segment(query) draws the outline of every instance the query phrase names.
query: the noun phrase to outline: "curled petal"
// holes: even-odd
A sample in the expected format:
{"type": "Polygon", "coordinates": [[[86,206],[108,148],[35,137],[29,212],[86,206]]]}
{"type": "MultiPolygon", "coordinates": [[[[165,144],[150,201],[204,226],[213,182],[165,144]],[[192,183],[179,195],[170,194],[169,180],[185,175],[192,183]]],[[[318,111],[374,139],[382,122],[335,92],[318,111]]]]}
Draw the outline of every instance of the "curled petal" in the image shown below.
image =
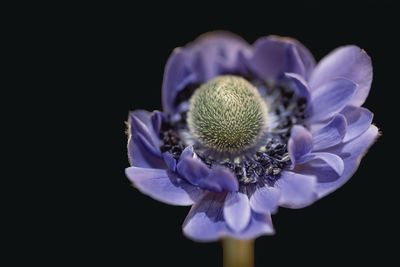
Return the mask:
{"type": "Polygon", "coordinates": [[[372,80],[372,65],[371,60],[365,51],[354,45],[349,45],[347,46],[339,47],[322,59],[318,64],[312,74],[309,81],[311,89],[315,89],[332,80],[338,78],[345,78],[359,85],[357,90],[348,105],[360,106],[363,104],[369,93],[372,80]]]}
{"type": "Polygon", "coordinates": [[[235,176],[228,169],[221,167],[217,167],[210,169],[199,159],[195,155],[191,147],[187,147],[183,152],[180,158],[178,163],[177,168],[178,173],[193,185],[198,186],[203,189],[204,189],[216,192],[231,191],[238,191],[238,182],[235,176]]]}
{"type": "Polygon", "coordinates": [[[291,83],[291,89],[292,87],[295,91],[295,95],[300,98],[304,98],[308,103],[310,97],[309,88],[306,81],[300,75],[293,73],[285,73],[285,82],[287,82],[291,83]]]}
{"type": "Polygon", "coordinates": [[[155,112],[151,113],[146,111],[139,110],[130,113],[128,123],[129,128],[128,131],[129,136],[128,143],[128,157],[131,165],[133,166],[149,168],[158,168],[163,169],[166,167],[159,148],[160,141],[158,136],[159,134],[159,129],[153,127],[156,126],[152,121],[160,121],[162,116],[160,112],[155,112]]]}
{"type": "Polygon", "coordinates": [[[204,179],[204,183],[207,184],[213,184],[216,192],[221,192],[225,191],[230,192],[234,192],[238,191],[239,187],[238,181],[234,174],[226,168],[222,167],[214,167],[211,171],[209,175],[204,179]]]}
{"type": "Polygon", "coordinates": [[[296,125],[292,128],[291,132],[291,136],[288,142],[288,149],[289,155],[293,164],[294,166],[298,160],[302,157],[312,151],[312,135],[302,126],[296,125]]]}
{"type": "Polygon", "coordinates": [[[373,125],[371,125],[368,130],[361,135],[357,138],[349,142],[340,145],[328,150],[330,153],[339,155],[343,159],[344,165],[344,169],[342,175],[338,176],[335,176],[329,172],[327,168],[325,173],[322,168],[313,169],[313,172],[309,172],[316,176],[318,180],[317,188],[319,197],[322,197],[332,192],[341,186],[350,179],[357,169],[360,163],[362,158],[370,147],[376,140],[379,135],[377,127],[373,125]],[[328,180],[327,177],[332,177],[328,180]]]}
{"type": "Polygon", "coordinates": [[[344,168],[344,163],[342,159],[338,156],[334,154],[330,153],[322,152],[318,152],[314,153],[310,153],[301,158],[299,163],[304,163],[316,160],[321,160],[325,162],[329,166],[339,175],[343,174],[344,168]]]}
{"type": "Polygon", "coordinates": [[[344,108],[341,113],[345,116],[348,126],[344,137],[343,142],[347,142],[359,136],[366,131],[367,131],[371,124],[372,123],[373,115],[368,109],[356,107],[349,106],[344,108]]]}
{"type": "Polygon", "coordinates": [[[179,159],[177,166],[177,170],[180,175],[192,184],[198,186],[200,181],[204,180],[204,178],[208,176],[211,170],[199,159],[195,155],[193,151],[192,147],[187,147],[182,153],[179,159]]]}
{"type": "Polygon", "coordinates": [[[343,139],[346,134],[347,127],[347,123],[345,118],[342,114],[338,114],[325,126],[314,133],[313,134],[313,151],[320,150],[339,144],[343,139]]]}

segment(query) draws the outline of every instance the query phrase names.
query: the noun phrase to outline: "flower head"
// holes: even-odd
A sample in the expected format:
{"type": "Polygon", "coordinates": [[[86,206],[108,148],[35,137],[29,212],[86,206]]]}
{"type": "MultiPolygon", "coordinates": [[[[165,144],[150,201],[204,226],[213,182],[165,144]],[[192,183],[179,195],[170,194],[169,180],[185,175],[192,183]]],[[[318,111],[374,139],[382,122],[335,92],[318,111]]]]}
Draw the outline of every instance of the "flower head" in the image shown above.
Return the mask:
{"type": "Polygon", "coordinates": [[[309,51],[297,41],[289,38],[270,36],[261,38],[252,46],[233,34],[222,32],[217,32],[204,35],[186,46],[175,50],[167,62],[163,84],[163,112],[134,111],[129,114],[128,156],[132,166],[126,169],[127,176],[140,191],[160,201],[174,205],[193,205],[183,225],[185,235],[197,241],[213,241],[225,236],[241,239],[247,239],[274,233],[271,217],[278,207],[301,208],[309,205],[343,185],[355,173],[362,157],[378,136],[378,130],[372,123],[372,113],[361,106],[367,98],[372,80],[372,67],[370,59],[364,51],[355,46],[343,46],[330,53],[317,64],[309,51]]]}

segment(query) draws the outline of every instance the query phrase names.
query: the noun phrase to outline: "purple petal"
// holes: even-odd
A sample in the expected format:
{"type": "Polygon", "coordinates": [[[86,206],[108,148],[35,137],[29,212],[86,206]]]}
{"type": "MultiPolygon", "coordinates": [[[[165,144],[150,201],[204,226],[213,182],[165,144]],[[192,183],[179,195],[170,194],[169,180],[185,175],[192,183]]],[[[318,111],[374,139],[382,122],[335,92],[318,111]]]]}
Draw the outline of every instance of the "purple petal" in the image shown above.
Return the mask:
{"type": "Polygon", "coordinates": [[[295,91],[295,95],[299,98],[304,98],[308,103],[310,96],[309,89],[307,83],[302,77],[297,74],[293,73],[285,73],[285,77],[286,81],[291,83],[290,89],[291,88],[293,88],[295,91]]]}
{"type": "Polygon", "coordinates": [[[143,138],[139,135],[134,135],[128,139],[128,155],[129,161],[131,166],[134,166],[146,168],[157,168],[164,169],[166,165],[158,153],[154,153],[147,148],[149,147],[148,142],[144,141],[143,143],[143,138]]]}
{"type": "Polygon", "coordinates": [[[206,194],[203,198],[192,207],[183,225],[183,231],[186,236],[191,239],[200,242],[207,242],[216,241],[223,237],[230,237],[238,239],[253,239],[263,235],[270,235],[274,233],[274,231],[270,214],[259,214],[251,211],[250,220],[246,228],[239,232],[234,232],[228,227],[226,222],[223,217],[223,205],[225,197],[225,194],[217,193],[210,193],[212,192],[206,194]]]}
{"type": "Polygon", "coordinates": [[[126,174],[135,187],[139,189],[142,193],[162,202],[173,205],[192,205],[202,195],[202,191],[186,182],[175,175],[171,172],[165,170],[133,167],[126,168],[126,174]]]}
{"type": "Polygon", "coordinates": [[[187,146],[182,152],[179,159],[188,158],[193,158],[198,159],[198,158],[194,151],[193,146],[187,146]]]}
{"type": "Polygon", "coordinates": [[[130,127],[129,129],[131,134],[137,132],[144,136],[153,146],[158,146],[160,143],[159,134],[162,118],[162,113],[158,111],[149,112],[142,110],[138,110],[129,113],[128,123],[130,127]]]}
{"type": "Polygon", "coordinates": [[[204,34],[199,37],[192,43],[187,46],[187,47],[195,57],[194,64],[195,71],[199,73],[202,81],[208,80],[220,74],[228,72],[237,72],[244,71],[243,67],[243,59],[248,56],[250,52],[250,45],[240,37],[230,32],[218,31],[204,34]]]}
{"type": "Polygon", "coordinates": [[[225,201],[223,213],[224,214],[224,218],[230,228],[235,232],[239,232],[243,230],[249,223],[251,218],[251,211],[248,196],[240,192],[231,192],[227,194],[225,201]]]}
{"type": "Polygon", "coordinates": [[[372,122],[373,116],[373,115],[368,109],[349,106],[345,108],[344,108],[342,112],[341,112],[345,117],[347,121],[348,126],[347,129],[346,134],[344,137],[343,142],[347,142],[357,137],[366,131],[367,131],[372,122]]]}
{"type": "Polygon", "coordinates": [[[223,218],[223,213],[222,209],[224,204],[225,194],[221,193],[215,193],[209,192],[198,202],[194,205],[192,207],[183,224],[183,231],[186,236],[191,239],[200,242],[209,242],[218,240],[221,237],[225,235],[228,231],[226,224],[223,218]]]}
{"type": "Polygon", "coordinates": [[[338,156],[334,154],[330,153],[322,152],[318,152],[314,153],[311,153],[306,155],[299,160],[300,163],[305,163],[311,161],[317,160],[321,160],[325,162],[329,166],[339,175],[342,175],[344,168],[344,163],[342,159],[338,156]]]}
{"type": "Polygon", "coordinates": [[[148,168],[158,168],[162,169],[166,167],[159,148],[160,139],[158,138],[159,132],[153,128],[152,118],[157,117],[161,120],[161,116],[159,112],[150,113],[150,112],[139,110],[141,111],[135,111],[130,113],[128,123],[129,128],[128,149],[128,157],[131,165],[134,166],[148,168]]]}
{"type": "Polygon", "coordinates": [[[349,142],[336,147],[329,151],[330,153],[334,153],[338,155],[343,159],[344,163],[344,169],[343,174],[335,179],[327,179],[323,176],[326,176],[334,178],[329,172],[324,172],[320,169],[316,169],[314,173],[318,179],[318,184],[317,188],[319,197],[322,197],[334,191],[341,186],[350,179],[357,169],[360,163],[362,158],[370,147],[376,140],[379,134],[376,126],[371,125],[368,130],[361,135],[357,138],[349,142]]]}
{"type": "Polygon", "coordinates": [[[209,172],[208,176],[202,177],[197,176],[196,178],[190,180],[191,183],[198,185],[201,189],[209,190],[215,192],[234,192],[238,191],[239,185],[237,180],[233,173],[226,168],[222,167],[215,167],[209,172]]]}
{"type": "MultiPolygon", "coordinates": [[[[158,111],[156,111],[152,113],[151,120],[152,126],[154,130],[156,133],[160,133],[161,129],[162,121],[163,123],[164,118],[162,113],[158,111]]],[[[158,135],[156,139],[156,142],[159,142],[158,135]]]]}
{"type": "MultiPolygon", "coordinates": [[[[143,146],[146,151],[147,149],[147,152],[153,155],[156,155],[158,159],[159,158],[161,154],[161,152],[158,146],[153,143],[148,137],[138,132],[134,134],[134,137],[138,137],[133,140],[138,140],[138,143],[141,143],[143,146]]],[[[135,155],[132,156],[135,157],[135,155]]]]}
{"type": "Polygon", "coordinates": [[[177,166],[177,171],[180,175],[180,176],[184,178],[192,184],[198,186],[199,182],[209,175],[210,170],[201,160],[197,158],[193,151],[191,147],[187,147],[182,153],[179,159],[177,166]]]}
{"type": "Polygon", "coordinates": [[[275,233],[272,223],[272,220],[270,214],[260,214],[253,212],[252,211],[251,219],[249,225],[242,232],[238,233],[229,233],[228,236],[238,239],[254,239],[262,235],[271,235],[275,233]]]}
{"type": "Polygon", "coordinates": [[[262,187],[257,188],[250,198],[250,205],[252,210],[258,213],[263,214],[268,214],[272,213],[272,214],[276,213],[278,207],[280,195],[280,193],[278,189],[265,185],[262,187]]]}
{"type": "Polygon", "coordinates": [[[346,133],[347,125],[346,118],[342,115],[338,114],[324,127],[318,130],[317,132],[313,133],[313,151],[320,150],[339,144],[343,139],[346,133]]]}
{"type": "Polygon", "coordinates": [[[239,187],[238,181],[234,174],[228,169],[224,167],[214,167],[211,171],[209,175],[204,180],[202,184],[204,184],[206,189],[207,189],[207,185],[214,185],[211,187],[216,188],[215,192],[221,192],[225,191],[230,192],[234,192],[238,191],[239,187]]]}
{"type": "Polygon", "coordinates": [[[295,165],[297,160],[299,159],[306,154],[312,151],[312,137],[308,130],[303,127],[304,126],[295,125],[292,129],[290,138],[288,142],[288,151],[293,165],[295,165]]]}
{"type": "Polygon", "coordinates": [[[275,80],[282,77],[285,72],[295,73],[307,78],[314,67],[315,61],[310,52],[301,44],[296,40],[284,37],[272,36],[264,37],[257,40],[254,45],[254,51],[253,55],[249,60],[249,66],[260,78],[275,80]]]}
{"type": "Polygon", "coordinates": [[[354,82],[346,79],[338,78],[323,84],[323,85],[312,91],[311,96],[311,100],[313,112],[312,121],[320,121],[331,118],[335,114],[339,112],[347,105],[348,105],[354,94],[356,90],[357,86],[354,82]]]}
{"type": "Polygon", "coordinates": [[[172,155],[171,153],[167,152],[166,152],[162,154],[164,161],[168,169],[173,172],[176,172],[176,164],[177,166],[176,160],[172,155]]]}
{"type": "Polygon", "coordinates": [[[316,200],[316,196],[315,192],[316,186],[316,179],[314,176],[306,175],[299,174],[291,172],[283,171],[280,178],[276,182],[274,186],[280,190],[280,198],[279,202],[281,206],[291,208],[301,208],[311,204],[316,200]]]}
{"type": "Polygon", "coordinates": [[[333,170],[331,166],[330,166],[325,162],[321,160],[314,160],[301,165],[297,165],[295,169],[293,170],[297,173],[315,176],[317,179],[317,190],[320,184],[321,183],[328,183],[337,180],[340,176],[333,170]]]}
{"type": "Polygon", "coordinates": [[[190,54],[182,48],[176,48],[170,56],[165,68],[162,89],[162,98],[163,110],[167,113],[171,113],[174,109],[174,102],[176,97],[178,93],[182,90],[189,84],[196,82],[196,74],[192,72],[190,64],[191,60],[190,54]]]}
{"type": "Polygon", "coordinates": [[[220,74],[241,72],[245,66],[244,61],[250,52],[248,44],[241,38],[231,33],[225,32],[215,32],[202,35],[198,39],[182,48],[175,49],[168,61],[165,70],[162,88],[163,104],[164,112],[171,113],[175,110],[174,102],[178,93],[190,84],[198,84],[206,81],[220,74]]]}
{"type": "Polygon", "coordinates": [[[309,81],[311,89],[316,89],[332,79],[341,78],[349,79],[358,85],[357,91],[349,104],[360,106],[363,104],[369,93],[372,80],[372,67],[371,60],[365,51],[356,46],[350,45],[337,48],[321,60],[314,70],[309,81]]]}
{"type": "Polygon", "coordinates": [[[217,167],[210,169],[198,158],[195,155],[192,151],[190,146],[183,151],[178,163],[177,168],[178,173],[193,185],[198,186],[203,189],[204,189],[216,192],[231,191],[238,191],[238,182],[236,178],[228,169],[221,167],[217,167]]]}

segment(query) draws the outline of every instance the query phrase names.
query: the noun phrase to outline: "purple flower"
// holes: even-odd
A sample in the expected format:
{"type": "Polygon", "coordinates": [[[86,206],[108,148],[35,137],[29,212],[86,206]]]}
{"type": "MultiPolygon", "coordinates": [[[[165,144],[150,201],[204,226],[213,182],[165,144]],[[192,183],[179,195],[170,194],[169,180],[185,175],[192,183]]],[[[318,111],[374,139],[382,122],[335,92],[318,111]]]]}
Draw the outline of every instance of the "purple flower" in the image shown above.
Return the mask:
{"type": "Polygon", "coordinates": [[[148,112],[140,110],[129,113],[129,126],[128,154],[131,166],[125,172],[136,188],[155,199],[173,205],[193,205],[183,225],[183,231],[186,236],[197,241],[213,241],[225,236],[230,236],[239,239],[247,239],[274,233],[271,217],[278,207],[301,208],[309,205],[337,189],[347,181],[357,169],[361,159],[378,136],[378,128],[371,124],[373,115],[369,110],[361,107],[368,95],[372,79],[372,67],[370,58],[361,48],[352,45],[339,47],[322,59],[317,65],[312,55],[302,44],[291,38],[272,36],[260,38],[251,46],[237,36],[222,31],[203,35],[184,47],[175,49],[167,62],[162,89],[163,111],[148,112]]]}

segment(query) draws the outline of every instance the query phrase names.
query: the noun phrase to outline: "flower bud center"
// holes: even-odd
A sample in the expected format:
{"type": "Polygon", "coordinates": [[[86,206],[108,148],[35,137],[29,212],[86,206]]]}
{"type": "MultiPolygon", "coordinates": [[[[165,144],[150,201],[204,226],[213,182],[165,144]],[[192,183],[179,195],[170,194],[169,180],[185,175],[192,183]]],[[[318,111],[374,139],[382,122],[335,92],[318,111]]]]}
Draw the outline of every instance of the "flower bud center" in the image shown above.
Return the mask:
{"type": "Polygon", "coordinates": [[[257,143],[263,134],[266,127],[267,111],[267,107],[256,88],[242,77],[227,75],[225,76],[219,76],[205,83],[198,88],[190,99],[190,106],[187,118],[190,132],[197,142],[211,150],[221,153],[231,153],[236,154],[250,148],[257,143]]]}

